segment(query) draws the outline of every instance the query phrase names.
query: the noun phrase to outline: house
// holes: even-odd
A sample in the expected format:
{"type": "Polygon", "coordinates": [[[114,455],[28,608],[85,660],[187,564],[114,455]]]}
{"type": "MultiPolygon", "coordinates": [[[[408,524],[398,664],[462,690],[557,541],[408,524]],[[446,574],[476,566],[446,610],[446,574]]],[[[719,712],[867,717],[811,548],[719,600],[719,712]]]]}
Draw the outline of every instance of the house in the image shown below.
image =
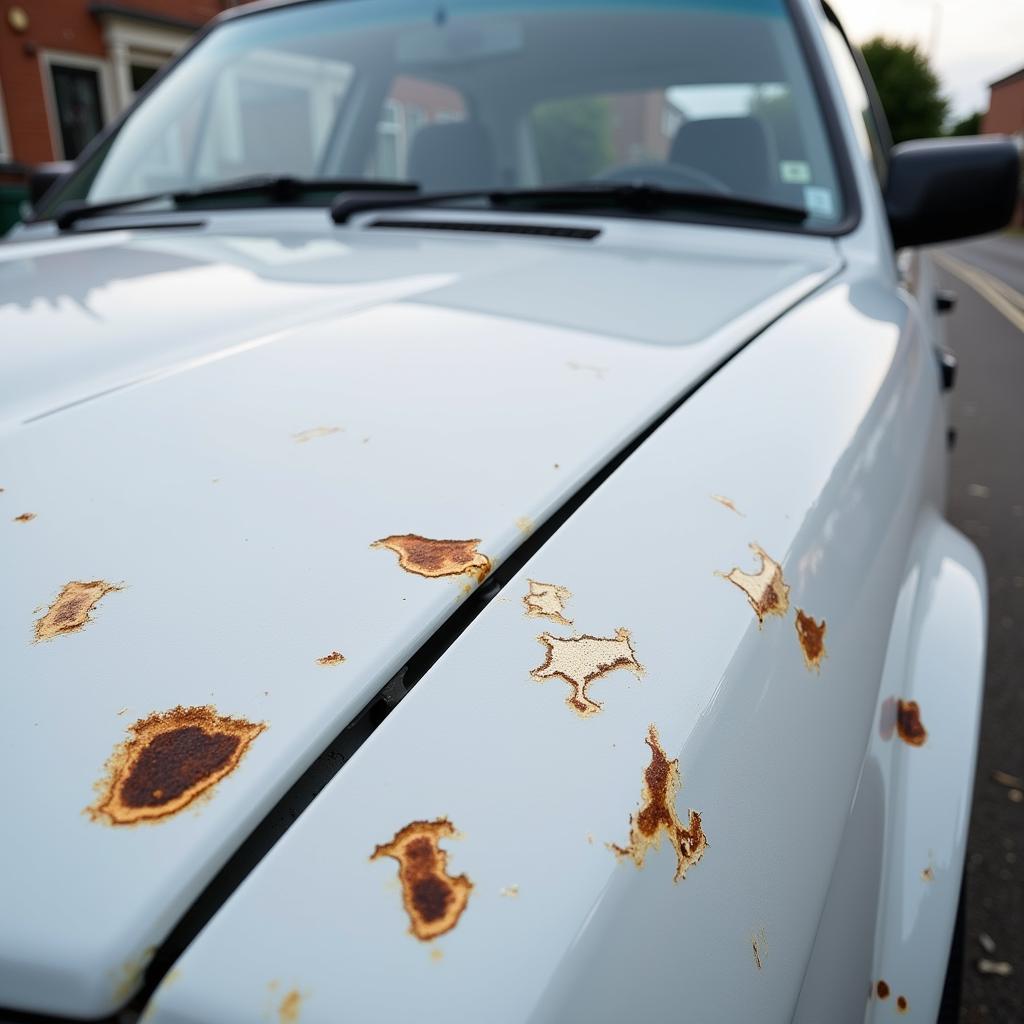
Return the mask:
{"type": "MultiPolygon", "coordinates": [[[[1024,66],[1022,68],[990,84],[990,99],[989,108],[983,118],[981,130],[983,134],[996,133],[1016,136],[1024,148],[1024,66]]],[[[1013,223],[1015,227],[1024,227],[1024,195],[1021,196],[1015,213],[1013,223]]]]}

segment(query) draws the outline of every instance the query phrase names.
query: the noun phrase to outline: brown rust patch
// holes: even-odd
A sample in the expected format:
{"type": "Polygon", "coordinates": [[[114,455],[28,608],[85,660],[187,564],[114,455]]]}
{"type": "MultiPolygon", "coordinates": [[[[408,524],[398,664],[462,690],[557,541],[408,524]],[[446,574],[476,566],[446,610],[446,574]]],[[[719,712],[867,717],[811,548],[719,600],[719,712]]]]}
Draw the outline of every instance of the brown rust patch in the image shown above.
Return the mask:
{"type": "Polygon", "coordinates": [[[414,821],[400,830],[390,842],[376,846],[370,861],[386,856],[399,862],[399,879],[402,887],[403,903],[410,920],[410,933],[422,941],[429,941],[453,929],[466,907],[473,884],[465,874],[455,877],[447,873],[447,852],[439,847],[439,840],[455,836],[455,829],[445,817],[431,821],[414,821]]]}
{"type": "Polygon", "coordinates": [[[488,557],[477,551],[480,539],[462,540],[443,540],[431,539],[412,534],[388,536],[372,543],[371,548],[386,548],[398,554],[400,567],[408,572],[429,578],[467,574],[481,583],[491,570],[491,563],[488,557]]]}
{"type": "Polygon", "coordinates": [[[571,591],[564,587],[554,584],[528,580],[529,592],[522,598],[528,617],[543,617],[567,626],[572,624],[572,619],[564,617],[565,604],[571,597],[571,591]]]}
{"type": "Polygon", "coordinates": [[[319,427],[311,428],[292,435],[293,439],[296,443],[306,443],[313,439],[317,439],[341,432],[343,428],[335,426],[329,427],[319,427]]]}
{"type": "Polygon", "coordinates": [[[710,497],[715,501],[740,516],[745,517],[744,513],[740,512],[731,499],[721,495],[713,494],[710,497]]]}
{"type": "Polygon", "coordinates": [[[755,574],[748,574],[736,567],[726,574],[718,573],[744,592],[761,625],[767,615],[784,616],[789,608],[789,587],[784,581],[781,566],[767,555],[755,542],[749,545],[761,561],[761,567],[755,574]]]}
{"type": "Polygon", "coordinates": [[[108,583],[100,580],[86,582],[72,581],[65,585],[44,616],[35,623],[35,642],[48,640],[58,636],[80,630],[90,621],[90,614],[97,604],[106,594],[122,590],[123,586],[108,583]]]}
{"type": "Polygon", "coordinates": [[[923,745],[927,738],[927,732],[920,719],[920,710],[916,701],[904,701],[900,698],[897,702],[897,715],[896,726],[899,737],[907,744],[918,747],[923,745]]]}
{"type": "Polygon", "coordinates": [[[213,707],[177,707],[168,711],[152,714],[129,727],[129,738],[115,749],[106,766],[106,776],[96,785],[100,794],[96,802],[86,809],[93,819],[113,825],[130,825],[161,820],[182,810],[235,769],[252,741],[266,728],[265,724],[218,715],[213,707]]]}
{"type": "Polygon", "coordinates": [[[675,809],[675,802],[681,783],[677,759],[668,759],[660,743],[656,727],[651,724],[645,741],[651,750],[651,760],[644,772],[640,809],[636,814],[630,816],[630,839],[627,846],[607,845],[620,857],[631,857],[638,868],[642,866],[647,852],[660,846],[662,836],[666,835],[676,854],[677,864],[674,881],[678,882],[684,878],[688,869],[698,862],[704,854],[707,844],[699,813],[690,809],[688,827],[683,826],[675,809]]]}
{"type": "Polygon", "coordinates": [[[30,522],[36,518],[36,513],[26,512],[14,517],[13,522],[26,523],[30,522]]]}
{"type": "Polygon", "coordinates": [[[934,881],[934,868],[929,864],[921,873],[922,880],[926,882],[930,882],[934,881]]]}
{"type": "Polygon", "coordinates": [[[819,622],[799,608],[796,611],[795,627],[805,663],[808,669],[819,671],[822,659],[826,656],[824,640],[827,629],[827,625],[824,619],[819,622]]]}
{"type": "Polygon", "coordinates": [[[629,629],[617,628],[614,637],[596,637],[585,634],[563,639],[544,632],[536,639],[548,648],[544,662],[531,672],[531,677],[540,683],[551,677],[560,677],[573,689],[565,701],[570,708],[583,717],[600,712],[604,704],[589,697],[588,688],[591,682],[619,668],[627,669],[639,677],[643,675],[643,666],[636,660],[629,629]]]}
{"type": "Polygon", "coordinates": [[[317,663],[322,666],[338,665],[344,663],[346,659],[339,651],[332,651],[331,653],[322,657],[317,659],[317,663]]]}
{"type": "Polygon", "coordinates": [[[878,998],[884,1000],[888,998],[890,994],[890,986],[883,980],[879,980],[875,987],[878,998]]]}
{"type": "Polygon", "coordinates": [[[897,997],[896,1003],[897,1011],[902,1014],[908,1013],[909,1005],[907,998],[902,995],[897,997]]]}
{"type": "Polygon", "coordinates": [[[298,989],[291,989],[284,997],[281,1002],[278,1009],[278,1017],[281,1024],[295,1024],[299,1019],[299,1015],[301,1007],[302,995],[298,989]]]}

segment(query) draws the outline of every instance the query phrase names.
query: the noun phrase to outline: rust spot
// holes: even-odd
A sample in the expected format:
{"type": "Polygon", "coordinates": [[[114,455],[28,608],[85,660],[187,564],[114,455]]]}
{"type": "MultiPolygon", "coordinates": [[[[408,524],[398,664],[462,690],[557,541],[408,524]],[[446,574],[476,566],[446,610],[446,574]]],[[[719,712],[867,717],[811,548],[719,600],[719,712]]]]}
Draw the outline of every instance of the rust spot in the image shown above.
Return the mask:
{"type": "Polygon", "coordinates": [[[901,995],[897,997],[896,1004],[898,1012],[904,1014],[908,1011],[909,1007],[907,999],[901,995]]]}
{"type": "Polygon", "coordinates": [[[294,1024],[299,1018],[302,999],[301,993],[296,989],[291,989],[284,997],[281,1002],[278,1011],[279,1021],[283,1024],[294,1024]]]}
{"type": "Polygon", "coordinates": [[[916,701],[909,701],[897,700],[897,717],[896,726],[899,737],[908,744],[914,746],[922,746],[927,738],[927,733],[920,719],[919,707],[916,701]]]}
{"type": "Polygon", "coordinates": [[[296,443],[305,443],[311,440],[325,437],[342,431],[343,428],[334,426],[330,427],[321,427],[323,426],[308,429],[292,435],[293,438],[296,443]]]}
{"type": "Polygon", "coordinates": [[[480,539],[462,540],[435,540],[412,534],[390,536],[376,541],[369,546],[373,548],[386,548],[398,554],[400,567],[411,573],[430,578],[467,574],[481,583],[491,570],[490,559],[476,550],[480,539]]]}
{"type": "Polygon", "coordinates": [[[712,494],[710,497],[715,501],[742,517],[745,517],[743,513],[739,511],[731,499],[717,494],[712,494]]]}
{"type": "Polygon", "coordinates": [[[805,663],[809,670],[813,669],[820,672],[821,661],[826,656],[824,639],[827,628],[825,620],[818,622],[798,608],[796,612],[795,626],[805,663]]]}
{"type": "Polygon", "coordinates": [[[346,659],[339,651],[332,651],[331,653],[322,657],[317,659],[317,663],[323,666],[336,665],[344,663],[346,659]]]}
{"type": "Polygon", "coordinates": [[[781,566],[767,555],[756,543],[749,546],[761,560],[761,567],[755,574],[748,574],[736,567],[727,574],[718,573],[743,591],[758,618],[759,624],[763,624],[765,616],[772,615],[784,616],[789,608],[789,587],[784,581],[781,566]]]}
{"type": "Polygon", "coordinates": [[[762,971],[767,948],[767,942],[765,929],[761,928],[760,931],[751,936],[751,941],[754,961],[757,969],[762,971]]]}
{"type": "Polygon", "coordinates": [[[883,1000],[888,998],[890,994],[890,986],[883,980],[879,980],[876,985],[876,993],[879,999],[883,1000]]]}
{"type": "Polygon", "coordinates": [[[551,677],[559,677],[573,688],[566,700],[568,706],[583,717],[599,712],[604,705],[588,696],[588,687],[592,681],[620,668],[628,669],[638,677],[642,676],[644,670],[636,659],[628,629],[618,627],[614,637],[596,637],[588,635],[579,635],[569,638],[556,637],[548,633],[541,634],[537,639],[548,648],[543,664],[531,672],[531,677],[540,683],[551,677]]]}
{"type": "Polygon", "coordinates": [[[522,598],[528,617],[544,617],[567,626],[572,624],[572,620],[565,617],[563,613],[566,601],[572,596],[568,589],[559,585],[528,580],[529,588],[529,593],[522,598]]]}
{"type": "Polygon", "coordinates": [[[106,776],[96,785],[100,795],[96,802],[86,809],[93,819],[115,825],[127,825],[161,820],[185,808],[236,768],[251,742],[266,728],[265,724],[218,715],[213,707],[177,707],[162,713],[154,713],[129,727],[129,738],[116,747],[106,766],[106,776]]]}
{"type": "Polygon", "coordinates": [[[934,881],[934,868],[929,864],[921,873],[922,880],[926,882],[930,882],[934,881]]]}
{"type": "Polygon", "coordinates": [[[26,512],[14,517],[13,522],[27,523],[30,522],[36,518],[36,513],[26,512]]]}
{"type": "Polygon", "coordinates": [[[37,642],[82,629],[90,620],[90,614],[99,601],[107,594],[121,590],[124,586],[111,584],[101,580],[85,582],[73,581],[65,585],[44,616],[35,623],[35,638],[37,642]]]}
{"type": "Polygon", "coordinates": [[[660,847],[662,835],[666,835],[676,854],[677,864],[674,882],[682,881],[688,869],[698,862],[704,854],[707,844],[699,812],[689,810],[688,827],[684,827],[676,813],[675,802],[681,783],[677,759],[668,759],[660,743],[656,728],[651,724],[645,741],[651,750],[651,762],[644,771],[640,810],[630,817],[630,840],[627,846],[607,845],[620,857],[631,856],[638,868],[643,865],[647,850],[660,847]]]}
{"type": "Polygon", "coordinates": [[[466,907],[473,884],[466,875],[454,877],[447,874],[447,853],[438,846],[441,839],[455,836],[455,829],[445,817],[431,821],[414,821],[397,832],[392,841],[376,846],[370,861],[387,856],[399,862],[399,879],[402,887],[403,903],[410,920],[410,933],[422,941],[429,941],[453,929],[466,907]]]}

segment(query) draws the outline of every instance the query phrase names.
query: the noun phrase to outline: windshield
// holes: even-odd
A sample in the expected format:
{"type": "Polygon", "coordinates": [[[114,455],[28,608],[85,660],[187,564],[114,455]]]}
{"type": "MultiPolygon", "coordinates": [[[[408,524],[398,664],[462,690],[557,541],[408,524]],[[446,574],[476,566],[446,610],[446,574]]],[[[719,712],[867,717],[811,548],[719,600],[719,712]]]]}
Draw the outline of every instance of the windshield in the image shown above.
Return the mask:
{"type": "MultiPolygon", "coordinates": [[[[154,89],[118,130],[97,149],[42,214],[71,199],[97,203],[153,193],[194,191],[260,174],[298,178],[415,182],[425,191],[527,188],[586,182],[621,182],[785,204],[806,210],[810,227],[827,227],[843,217],[841,198],[822,115],[785,0],[436,0],[324,0],[229,19],[206,36],[154,89]]],[[[679,214],[661,209],[650,215],[669,219],[679,214]]]]}

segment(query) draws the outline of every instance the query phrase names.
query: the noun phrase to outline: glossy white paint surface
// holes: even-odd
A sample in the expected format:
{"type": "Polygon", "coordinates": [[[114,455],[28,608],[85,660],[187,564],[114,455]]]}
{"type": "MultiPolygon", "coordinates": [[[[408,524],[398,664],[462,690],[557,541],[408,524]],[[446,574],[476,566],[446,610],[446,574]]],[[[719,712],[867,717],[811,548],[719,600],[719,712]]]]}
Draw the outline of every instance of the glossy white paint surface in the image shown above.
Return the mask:
{"type": "Polygon", "coordinates": [[[321,214],[309,232],[268,237],[266,219],[227,216],[202,233],[132,232],[8,245],[0,257],[0,334],[5,365],[0,423],[5,516],[1,533],[0,664],[10,689],[0,727],[5,818],[16,825],[0,848],[0,1004],[54,1013],[102,1015],[129,997],[149,956],[207,881],[307,765],[465,597],[462,581],[412,577],[370,542],[393,533],[476,539],[496,564],[622,445],[741,344],[838,268],[831,241],[723,230],[612,224],[597,245],[328,229],[321,214]],[[215,705],[220,713],[269,723],[236,772],[218,785],[211,799],[161,824],[112,829],[83,814],[108,756],[134,720],[179,705],[215,705]],[[103,599],[85,630],[34,645],[33,622],[68,581],[97,579],[125,585],[103,599]],[[317,426],[341,430],[300,444],[294,435],[317,426]],[[315,660],[337,648],[347,663],[324,669],[315,660]],[[24,510],[37,513],[31,524],[10,522],[24,510]]]}
{"type": "MultiPolygon", "coordinates": [[[[832,284],[770,328],[709,381],[633,455],[515,577],[358,752],[188,948],[167,984],[156,992],[149,1017],[161,1024],[254,1020],[291,989],[302,994],[302,1020],[790,1020],[797,1006],[875,724],[889,637],[913,538],[941,501],[940,401],[931,343],[916,330],[912,313],[889,289],[856,276],[832,284]],[[569,587],[576,631],[608,637],[618,626],[630,629],[646,674],[640,680],[623,671],[594,683],[605,710],[591,719],[574,717],[558,680],[539,685],[528,676],[544,657],[538,633],[571,630],[523,615],[528,577],[569,587]],[[368,859],[409,821],[448,816],[462,837],[445,842],[452,874],[467,873],[475,887],[455,929],[431,945],[409,935],[393,862],[368,859]],[[679,756],[684,785],[676,808],[700,810],[710,846],[684,881],[673,885],[674,859],[666,846],[640,869],[618,861],[604,845],[627,840],[649,754],[643,739],[652,722],[670,756],[679,756]],[[714,574],[753,565],[747,544],[755,541],[784,564],[792,604],[828,622],[827,653],[820,675],[804,667],[791,613],[760,628],[740,591],[714,574]],[[712,493],[731,497],[742,516],[711,500],[712,493]],[[754,962],[752,938],[763,935],[761,969],[754,962]]],[[[922,645],[933,635],[942,607],[928,588],[911,602],[910,691],[925,700],[922,645]]],[[[875,904],[868,906],[863,931],[866,958],[854,977],[863,1016],[869,984],[875,904]]],[[[946,550],[968,564],[974,589],[962,582],[953,592],[977,595],[977,567],[945,526],[946,550]]],[[[940,728],[928,748],[908,753],[940,757],[948,732],[940,728]]],[[[941,572],[964,580],[964,570],[944,562],[941,572]]],[[[917,768],[905,776],[908,797],[918,781],[917,768]]],[[[981,626],[967,598],[968,630],[981,626]]]]}

